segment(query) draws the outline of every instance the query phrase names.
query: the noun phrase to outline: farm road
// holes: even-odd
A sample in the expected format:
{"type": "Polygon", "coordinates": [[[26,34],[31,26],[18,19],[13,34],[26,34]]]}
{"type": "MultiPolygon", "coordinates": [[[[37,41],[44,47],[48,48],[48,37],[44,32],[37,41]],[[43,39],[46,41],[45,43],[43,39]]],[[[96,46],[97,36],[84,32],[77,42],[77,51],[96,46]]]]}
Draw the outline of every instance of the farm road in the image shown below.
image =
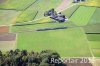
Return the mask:
{"type": "Polygon", "coordinates": [[[55,9],[57,12],[60,12],[64,10],[69,7],[69,6],[72,2],[72,0],[63,0],[61,4],[55,9]]]}

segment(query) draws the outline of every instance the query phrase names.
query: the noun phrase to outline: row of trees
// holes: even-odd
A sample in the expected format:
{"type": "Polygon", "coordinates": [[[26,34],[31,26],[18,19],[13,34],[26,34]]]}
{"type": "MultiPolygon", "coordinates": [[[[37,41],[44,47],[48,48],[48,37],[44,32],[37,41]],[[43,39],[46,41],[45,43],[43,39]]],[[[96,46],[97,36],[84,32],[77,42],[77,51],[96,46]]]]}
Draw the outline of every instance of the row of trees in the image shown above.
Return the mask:
{"type": "Polygon", "coordinates": [[[60,58],[60,56],[57,52],[50,50],[45,50],[40,52],[40,53],[32,51],[30,52],[26,51],[28,50],[24,50],[20,51],[19,49],[17,49],[14,51],[12,50],[5,53],[2,53],[0,50],[0,66],[67,66],[65,64],[61,62],[59,58],[60,58]],[[54,59],[56,59],[56,61],[60,61],[60,63],[55,62],[54,59]]]}

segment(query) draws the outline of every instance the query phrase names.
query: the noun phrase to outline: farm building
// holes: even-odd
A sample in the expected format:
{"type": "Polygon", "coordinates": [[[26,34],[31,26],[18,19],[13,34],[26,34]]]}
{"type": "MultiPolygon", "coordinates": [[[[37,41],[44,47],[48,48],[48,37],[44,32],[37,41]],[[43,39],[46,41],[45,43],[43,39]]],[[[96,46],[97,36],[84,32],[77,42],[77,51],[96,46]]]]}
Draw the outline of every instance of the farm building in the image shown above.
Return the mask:
{"type": "Polygon", "coordinates": [[[76,3],[77,2],[83,2],[87,0],[74,0],[72,1],[76,3]]]}

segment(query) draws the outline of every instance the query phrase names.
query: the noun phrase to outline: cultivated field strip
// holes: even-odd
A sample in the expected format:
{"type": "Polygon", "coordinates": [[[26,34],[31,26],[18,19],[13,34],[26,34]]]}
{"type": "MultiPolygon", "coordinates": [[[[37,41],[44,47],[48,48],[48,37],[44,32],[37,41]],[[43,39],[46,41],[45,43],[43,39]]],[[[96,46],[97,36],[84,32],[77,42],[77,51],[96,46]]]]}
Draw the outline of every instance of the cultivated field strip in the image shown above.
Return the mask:
{"type": "Polygon", "coordinates": [[[0,25],[9,25],[17,23],[16,22],[16,20],[17,16],[22,12],[18,11],[8,10],[0,10],[0,25]]]}
{"type": "Polygon", "coordinates": [[[78,10],[73,14],[69,20],[73,22],[77,25],[82,26],[83,25],[87,25],[88,22],[94,13],[96,9],[96,7],[90,7],[80,6],[78,10]]]}
{"type": "Polygon", "coordinates": [[[100,57],[100,49],[96,48],[98,49],[92,49],[93,51],[94,56],[96,57],[100,57]]]}
{"type": "Polygon", "coordinates": [[[62,10],[62,14],[66,15],[66,17],[70,18],[73,14],[78,8],[80,6],[77,5],[75,5],[71,7],[63,11],[62,10]]]}
{"type": "Polygon", "coordinates": [[[4,3],[5,2],[7,1],[5,0],[0,0],[0,4],[4,3]]]}
{"type": "Polygon", "coordinates": [[[89,41],[100,41],[100,34],[87,34],[87,37],[89,41]]]}
{"type": "Polygon", "coordinates": [[[100,57],[100,41],[89,41],[90,44],[89,44],[91,48],[92,52],[95,58],[96,57],[100,57]]]}
{"type": "Polygon", "coordinates": [[[12,33],[9,33],[5,34],[1,34],[0,37],[0,41],[12,41],[16,40],[16,34],[12,33]]]}
{"type": "Polygon", "coordinates": [[[9,26],[0,26],[0,34],[8,33],[9,31],[9,26]]]}
{"type": "Polygon", "coordinates": [[[41,28],[52,28],[64,26],[70,27],[74,27],[73,28],[77,26],[75,25],[71,22],[60,23],[54,22],[41,23],[42,22],[40,21],[37,22],[41,22],[39,23],[37,23],[33,24],[35,23],[31,24],[27,24],[21,25],[23,24],[19,25],[11,26],[14,28],[11,28],[12,33],[13,32],[17,32],[21,31],[21,32],[29,30],[34,31],[41,28]]]}
{"type": "Polygon", "coordinates": [[[5,10],[7,9],[10,10],[8,9],[13,10],[24,10],[31,6],[32,5],[37,1],[39,0],[7,0],[5,3],[1,4],[0,5],[0,9],[4,9],[2,10],[6,9],[5,10]]]}
{"type": "Polygon", "coordinates": [[[90,45],[92,49],[100,49],[100,41],[89,41],[90,45]]]}
{"type": "Polygon", "coordinates": [[[97,8],[93,15],[89,21],[88,25],[89,24],[100,24],[100,8],[97,8]]]}
{"type": "Polygon", "coordinates": [[[84,27],[85,33],[90,34],[100,34],[100,24],[96,24],[98,23],[94,24],[88,24],[88,25],[84,27]]]}
{"type": "Polygon", "coordinates": [[[26,10],[21,13],[22,14],[18,16],[16,20],[17,23],[26,22],[32,20],[34,20],[35,17],[38,13],[39,12],[34,9],[35,10],[30,9],[32,10],[26,10]]]}
{"type": "Polygon", "coordinates": [[[89,6],[96,7],[100,7],[100,0],[86,0],[88,1],[79,5],[89,6]]]}
{"type": "Polygon", "coordinates": [[[11,50],[15,50],[17,47],[16,40],[12,41],[0,41],[0,50],[4,52],[11,50]]]}

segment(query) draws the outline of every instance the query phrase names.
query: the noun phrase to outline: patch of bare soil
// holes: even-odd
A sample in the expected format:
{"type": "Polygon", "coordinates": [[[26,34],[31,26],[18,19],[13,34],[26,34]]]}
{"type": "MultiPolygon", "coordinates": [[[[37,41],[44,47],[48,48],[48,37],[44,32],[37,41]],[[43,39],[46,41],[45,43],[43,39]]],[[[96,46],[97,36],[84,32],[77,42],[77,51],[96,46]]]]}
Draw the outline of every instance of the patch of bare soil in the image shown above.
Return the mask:
{"type": "Polygon", "coordinates": [[[60,12],[64,10],[69,7],[69,5],[73,2],[70,0],[62,0],[62,2],[56,9],[57,12],[60,12]]]}
{"type": "Polygon", "coordinates": [[[9,31],[9,26],[0,26],[0,34],[8,33],[9,31]]]}
{"type": "Polygon", "coordinates": [[[4,3],[8,0],[0,0],[0,4],[4,3]]]}
{"type": "Polygon", "coordinates": [[[16,34],[12,33],[6,33],[8,34],[4,34],[0,35],[0,41],[15,41],[16,39],[16,34]]]}

